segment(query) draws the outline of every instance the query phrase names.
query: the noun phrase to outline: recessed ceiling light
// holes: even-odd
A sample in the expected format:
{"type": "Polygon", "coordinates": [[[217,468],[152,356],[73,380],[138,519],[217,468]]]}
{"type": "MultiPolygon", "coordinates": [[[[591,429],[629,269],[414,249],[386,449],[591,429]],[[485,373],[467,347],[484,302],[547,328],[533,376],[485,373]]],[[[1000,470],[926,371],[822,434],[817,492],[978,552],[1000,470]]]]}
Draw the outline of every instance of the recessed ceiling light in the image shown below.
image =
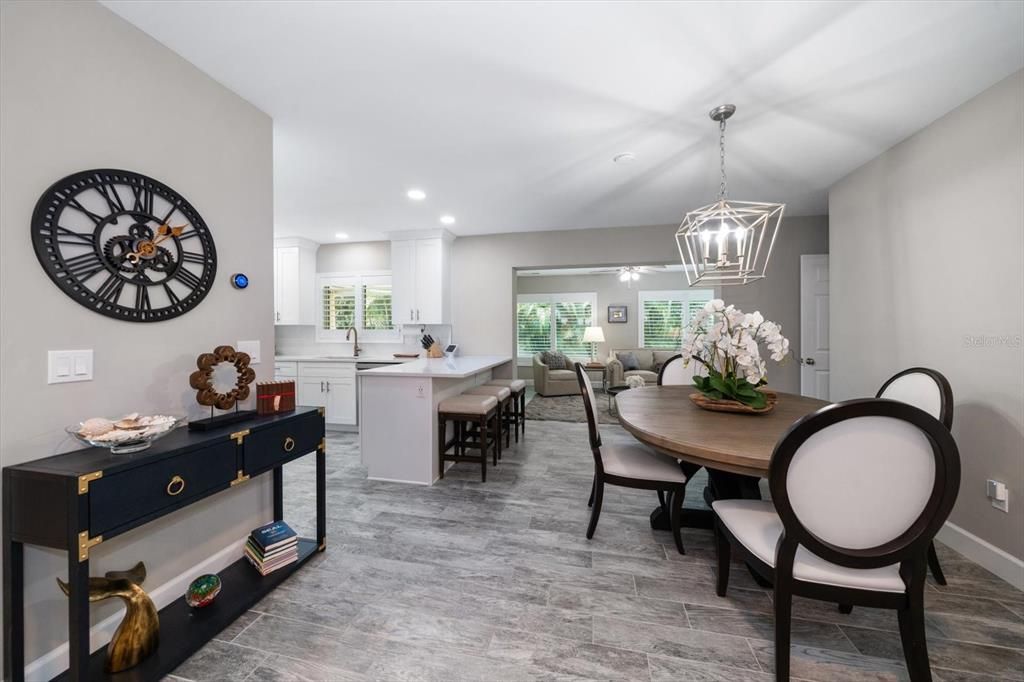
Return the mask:
{"type": "Polygon", "coordinates": [[[407,190],[407,197],[412,200],[418,201],[422,200],[426,198],[426,194],[423,190],[416,188],[407,190]]]}
{"type": "Polygon", "coordinates": [[[344,240],[349,238],[349,235],[346,233],[340,232],[335,234],[335,238],[338,239],[344,240]]]}
{"type": "Polygon", "coordinates": [[[455,223],[455,216],[445,214],[440,217],[440,223],[447,225],[451,225],[455,223]]]}
{"type": "Polygon", "coordinates": [[[627,164],[633,162],[636,158],[635,154],[630,152],[626,152],[615,155],[612,159],[614,163],[619,164],[627,164]]]}

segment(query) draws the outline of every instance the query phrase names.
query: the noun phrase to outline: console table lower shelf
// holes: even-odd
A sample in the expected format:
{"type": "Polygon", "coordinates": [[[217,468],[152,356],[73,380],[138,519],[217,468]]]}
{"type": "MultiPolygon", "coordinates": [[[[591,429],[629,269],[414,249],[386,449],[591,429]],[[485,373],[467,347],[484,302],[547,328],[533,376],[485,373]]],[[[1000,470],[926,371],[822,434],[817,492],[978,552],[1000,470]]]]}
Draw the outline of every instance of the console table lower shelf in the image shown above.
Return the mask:
{"type": "MultiPolygon", "coordinates": [[[[88,680],[93,681],[108,680],[112,682],[138,682],[161,679],[171,672],[290,576],[316,553],[318,546],[314,539],[298,538],[298,561],[263,577],[244,557],[218,573],[224,587],[214,602],[207,607],[196,609],[188,606],[183,596],[160,610],[160,644],[154,654],[133,668],[114,674],[105,672],[106,644],[90,656],[88,667],[88,680]]],[[[61,682],[72,679],[67,671],[54,680],[61,682]]]]}

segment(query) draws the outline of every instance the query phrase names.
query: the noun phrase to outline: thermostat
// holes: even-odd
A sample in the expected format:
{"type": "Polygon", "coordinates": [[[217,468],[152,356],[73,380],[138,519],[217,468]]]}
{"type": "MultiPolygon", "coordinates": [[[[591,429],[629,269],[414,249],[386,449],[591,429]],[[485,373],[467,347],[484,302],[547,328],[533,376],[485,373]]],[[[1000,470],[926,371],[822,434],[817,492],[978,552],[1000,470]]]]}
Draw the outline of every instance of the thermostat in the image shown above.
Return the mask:
{"type": "Polygon", "coordinates": [[[242,273],[237,273],[232,275],[231,280],[232,286],[237,289],[243,289],[247,288],[249,284],[249,280],[248,276],[242,273]]]}

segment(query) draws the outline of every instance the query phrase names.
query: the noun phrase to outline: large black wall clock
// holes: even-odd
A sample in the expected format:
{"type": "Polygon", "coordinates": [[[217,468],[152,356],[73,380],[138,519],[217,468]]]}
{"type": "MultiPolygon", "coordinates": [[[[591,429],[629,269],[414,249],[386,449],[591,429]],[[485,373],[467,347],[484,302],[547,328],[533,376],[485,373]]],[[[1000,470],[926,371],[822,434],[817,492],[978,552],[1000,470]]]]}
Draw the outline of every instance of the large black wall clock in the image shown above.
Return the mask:
{"type": "Polygon", "coordinates": [[[35,252],[46,273],[70,298],[98,313],[119,319],[138,322],[151,322],[172,319],[196,307],[209,292],[216,275],[216,251],[210,231],[196,209],[173,189],[156,180],[131,171],[107,169],[77,172],[53,184],[40,198],[33,213],[31,229],[35,252]]]}

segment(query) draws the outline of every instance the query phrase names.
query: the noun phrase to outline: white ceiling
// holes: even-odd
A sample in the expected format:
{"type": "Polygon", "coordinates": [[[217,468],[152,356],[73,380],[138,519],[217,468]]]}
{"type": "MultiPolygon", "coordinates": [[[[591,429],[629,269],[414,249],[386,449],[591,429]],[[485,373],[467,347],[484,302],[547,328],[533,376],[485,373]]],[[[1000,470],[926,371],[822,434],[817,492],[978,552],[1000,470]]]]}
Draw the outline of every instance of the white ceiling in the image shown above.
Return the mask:
{"type": "Polygon", "coordinates": [[[438,227],[442,212],[456,216],[455,235],[679,222],[685,211],[714,200],[718,185],[716,127],[707,117],[707,110],[725,101],[738,105],[727,139],[731,195],[737,199],[786,202],[789,215],[826,213],[828,187],[837,179],[1024,65],[1024,2],[610,2],[263,2],[107,0],[103,3],[274,117],[275,222],[277,234],[331,242],[340,230],[355,240],[381,239],[387,231],[438,227]],[[429,198],[415,204],[404,196],[409,187],[424,188],[429,198]],[[629,165],[612,164],[611,157],[628,150],[638,157],[629,165]]]}

